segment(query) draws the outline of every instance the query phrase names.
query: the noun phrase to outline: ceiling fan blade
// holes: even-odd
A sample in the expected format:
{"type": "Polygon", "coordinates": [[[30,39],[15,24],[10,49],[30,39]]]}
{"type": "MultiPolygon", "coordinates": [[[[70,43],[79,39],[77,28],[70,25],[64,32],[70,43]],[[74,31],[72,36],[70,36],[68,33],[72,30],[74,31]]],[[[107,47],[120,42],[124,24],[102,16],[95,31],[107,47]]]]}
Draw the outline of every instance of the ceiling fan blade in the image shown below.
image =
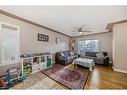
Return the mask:
{"type": "Polygon", "coordinates": [[[84,32],[93,32],[91,31],[81,31],[84,32]]]}
{"type": "Polygon", "coordinates": [[[79,34],[77,33],[72,33],[73,36],[74,34],[74,36],[79,34]]]}
{"type": "Polygon", "coordinates": [[[72,32],[79,32],[76,30],[72,30],[72,32]]]}

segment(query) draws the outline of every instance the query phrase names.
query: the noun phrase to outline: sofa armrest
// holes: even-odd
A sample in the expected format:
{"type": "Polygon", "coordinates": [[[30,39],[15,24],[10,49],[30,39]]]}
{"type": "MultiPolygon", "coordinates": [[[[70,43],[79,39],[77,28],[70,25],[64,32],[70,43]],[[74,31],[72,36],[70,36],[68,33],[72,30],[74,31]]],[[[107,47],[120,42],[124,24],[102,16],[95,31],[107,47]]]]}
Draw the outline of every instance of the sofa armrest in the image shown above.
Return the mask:
{"type": "Polygon", "coordinates": [[[76,54],[76,53],[73,55],[78,57],[76,58],[80,57],[80,54],[76,54]]]}
{"type": "Polygon", "coordinates": [[[104,60],[109,60],[109,58],[110,57],[106,56],[105,55],[104,60]]]}
{"type": "Polygon", "coordinates": [[[76,54],[75,57],[75,58],[79,58],[81,56],[76,54]]]}
{"type": "Polygon", "coordinates": [[[109,58],[110,57],[106,56],[104,58],[104,64],[108,66],[109,64],[109,58]]]}
{"type": "Polygon", "coordinates": [[[59,59],[62,60],[66,60],[66,57],[62,56],[59,56],[59,59]]]}

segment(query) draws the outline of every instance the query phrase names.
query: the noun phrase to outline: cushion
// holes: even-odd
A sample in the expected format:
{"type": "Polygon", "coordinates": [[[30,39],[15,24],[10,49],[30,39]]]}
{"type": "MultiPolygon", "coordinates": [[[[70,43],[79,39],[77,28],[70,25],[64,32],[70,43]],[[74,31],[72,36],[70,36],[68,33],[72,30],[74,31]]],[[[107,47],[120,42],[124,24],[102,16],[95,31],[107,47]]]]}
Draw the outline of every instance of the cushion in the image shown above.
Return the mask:
{"type": "Polygon", "coordinates": [[[72,58],[73,56],[73,60],[79,57],[77,56],[79,55],[73,55],[72,58]]]}
{"type": "Polygon", "coordinates": [[[83,57],[85,57],[86,56],[85,51],[81,51],[83,52],[80,52],[80,56],[83,57]]]}
{"type": "Polygon", "coordinates": [[[63,52],[66,57],[68,57],[70,55],[69,52],[65,51],[66,52],[63,52]]]}
{"type": "Polygon", "coordinates": [[[107,52],[103,52],[104,57],[107,56],[107,52]]]}
{"type": "Polygon", "coordinates": [[[97,58],[101,58],[104,57],[103,53],[101,52],[96,54],[97,58]]]}
{"type": "Polygon", "coordinates": [[[96,57],[97,52],[85,52],[85,56],[96,57]]]}
{"type": "Polygon", "coordinates": [[[98,59],[95,57],[86,56],[82,58],[93,59],[98,59]]]}
{"type": "Polygon", "coordinates": [[[69,52],[70,56],[73,56],[75,54],[73,52],[69,52]]]}
{"type": "Polygon", "coordinates": [[[65,56],[64,53],[61,53],[61,56],[65,56]]]}

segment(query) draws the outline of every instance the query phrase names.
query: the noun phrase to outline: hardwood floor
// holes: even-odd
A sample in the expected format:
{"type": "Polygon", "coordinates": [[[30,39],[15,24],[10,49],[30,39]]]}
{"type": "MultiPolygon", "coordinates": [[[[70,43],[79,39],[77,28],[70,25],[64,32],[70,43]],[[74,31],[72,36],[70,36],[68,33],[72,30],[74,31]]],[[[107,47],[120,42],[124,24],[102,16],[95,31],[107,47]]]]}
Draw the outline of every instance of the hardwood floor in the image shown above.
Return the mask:
{"type": "MultiPolygon", "coordinates": [[[[113,71],[111,66],[107,67],[108,66],[96,65],[92,73],[91,71],[89,74],[89,76],[84,89],[127,89],[127,74],[114,71],[113,71]]],[[[76,68],[82,71],[86,70],[83,68],[82,68],[76,68]]],[[[73,67],[72,65],[69,66],[73,67]]]]}
{"type": "Polygon", "coordinates": [[[91,73],[90,74],[87,81],[85,88],[86,89],[127,89],[127,74],[122,73],[113,71],[111,67],[107,67],[98,65],[97,64],[93,72],[91,73]]]}
{"type": "MultiPolygon", "coordinates": [[[[92,71],[94,72],[90,72],[84,89],[127,89],[127,74],[122,73],[113,71],[111,67],[102,66],[100,65],[96,65],[94,70],[92,71]]],[[[18,85],[17,85],[11,89],[67,89],[67,88],[59,83],[54,81],[40,72],[38,72],[34,74],[29,77],[24,81],[18,85]]],[[[88,70],[85,68],[75,68],[80,70],[83,71],[88,70]]],[[[67,66],[69,66],[69,67],[73,68],[73,65],[72,64],[67,66]]]]}

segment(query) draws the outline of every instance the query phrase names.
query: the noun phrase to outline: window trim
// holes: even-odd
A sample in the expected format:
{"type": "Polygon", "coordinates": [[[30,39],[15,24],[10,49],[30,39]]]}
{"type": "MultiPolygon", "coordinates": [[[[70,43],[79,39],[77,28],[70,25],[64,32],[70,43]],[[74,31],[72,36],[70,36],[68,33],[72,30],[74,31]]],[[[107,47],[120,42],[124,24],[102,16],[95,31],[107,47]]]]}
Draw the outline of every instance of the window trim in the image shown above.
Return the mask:
{"type": "Polygon", "coordinates": [[[20,27],[16,25],[4,22],[0,21],[0,43],[1,41],[0,46],[1,60],[0,67],[3,66],[5,66],[13,64],[19,64],[20,62],[20,56],[21,50],[20,52],[21,46],[20,48],[21,44],[20,46],[21,42],[21,36],[20,27]],[[18,54],[18,60],[15,62],[10,62],[12,61],[5,62],[3,59],[3,53],[2,55],[3,51],[3,47],[2,44],[3,40],[2,37],[2,33],[3,29],[1,28],[4,28],[3,25],[6,26],[11,26],[9,27],[5,27],[13,30],[17,30],[19,39],[17,40],[19,40],[18,47],[19,45],[18,49],[17,53],[18,52],[17,56],[18,54]]]}
{"type": "Polygon", "coordinates": [[[98,51],[96,52],[100,52],[100,46],[101,48],[100,44],[101,46],[100,42],[100,38],[98,37],[91,37],[87,38],[79,38],[78,41],[78,53],[80,53],[79,46],[79,41],[90,40],[97,39],[98,41],[98,51]]]}

